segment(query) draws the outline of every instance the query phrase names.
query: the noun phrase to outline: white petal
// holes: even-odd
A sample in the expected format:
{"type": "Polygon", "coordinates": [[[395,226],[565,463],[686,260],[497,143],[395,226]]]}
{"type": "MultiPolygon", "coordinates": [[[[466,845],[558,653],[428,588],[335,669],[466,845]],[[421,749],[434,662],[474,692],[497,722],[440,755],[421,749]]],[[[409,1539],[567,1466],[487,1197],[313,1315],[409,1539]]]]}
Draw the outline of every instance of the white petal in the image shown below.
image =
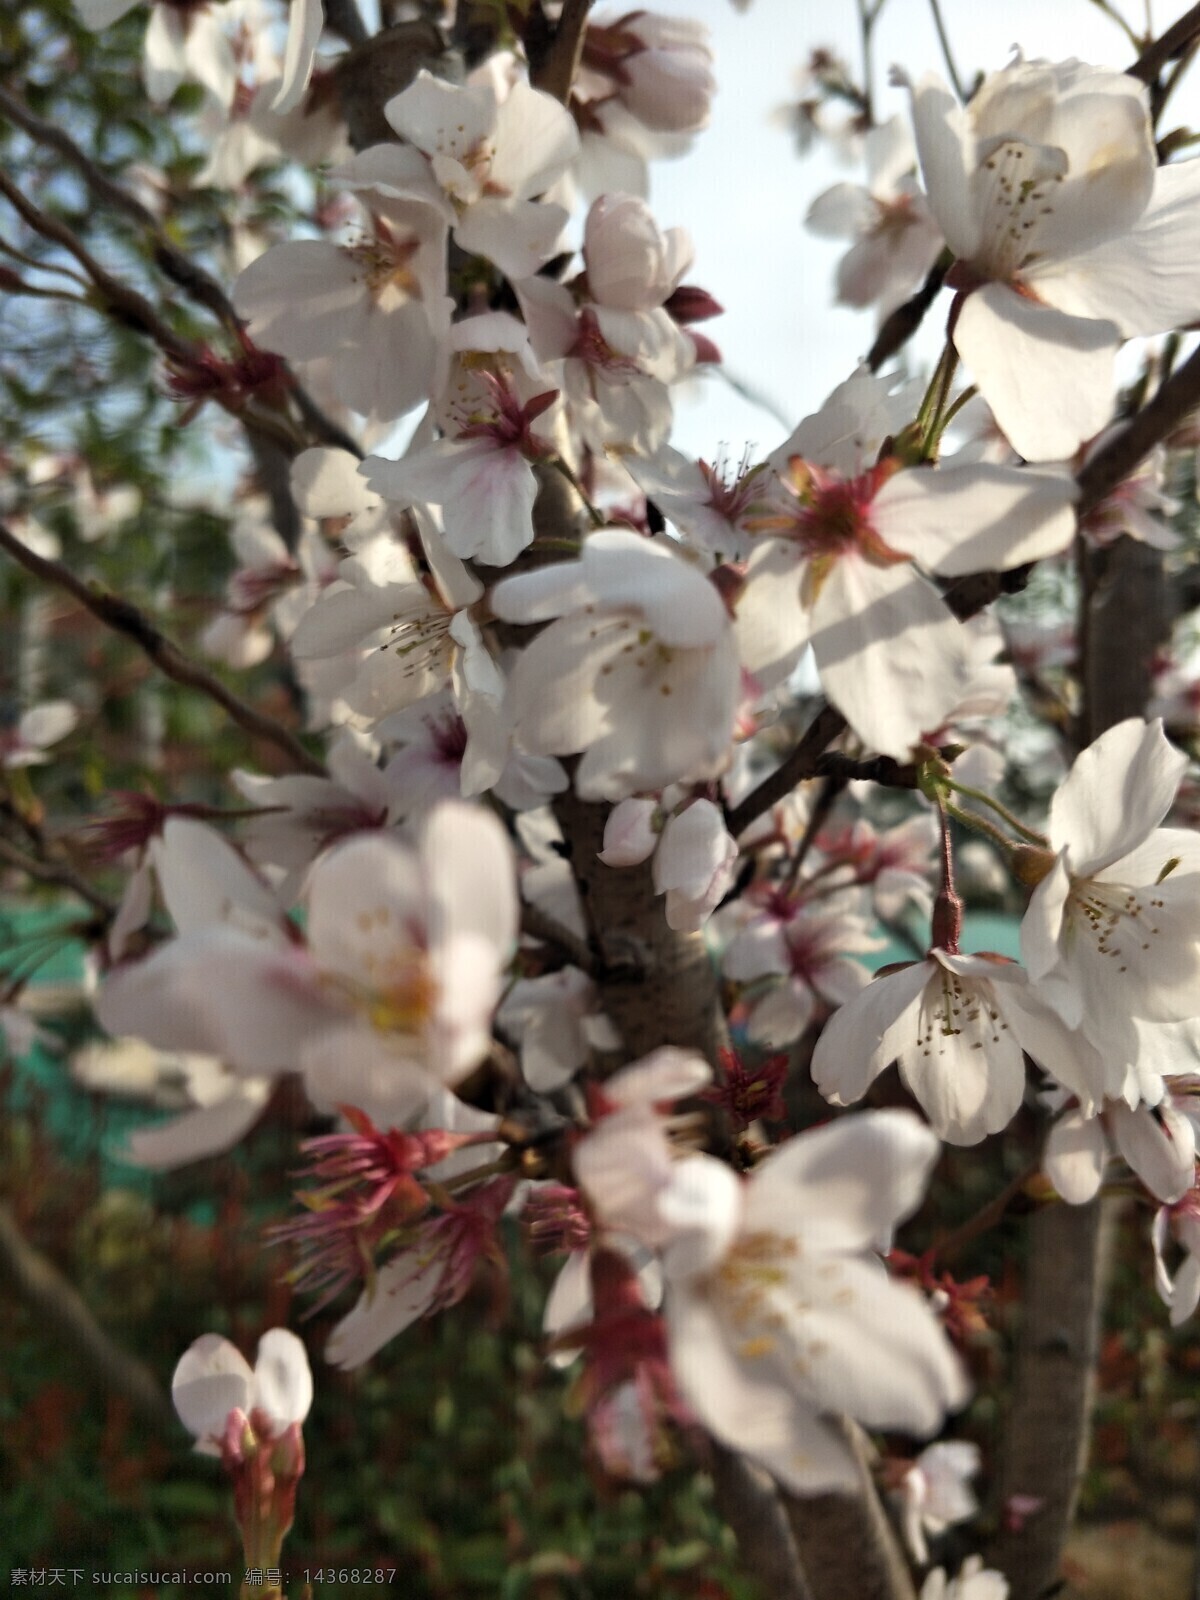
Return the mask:
{"type": "Polygon", "coordinates": [[[436,1254],[423,1264],[418,1250],[408,1250],[388,1262],[379,1273],[373,1294],[365,1290],[355,1306],[335,1327],[325,1348],[325,1360],[345,1371],[362,1365],[387,1343],[428,1312],[438,1293],[444,1273],[445,1262],[436,1254]]]}
{"type": "Polygon", "coordinates": [[[1006,570],[1065,550],[1074,536],[1077,487],[1069,476],[987,464],[900,472],[884,485],[872,505],[875,524],[886,544],[910,556],[925,569],[948,577],[990,570],[1006,570]]]}
{"type": "Polygon", "coordinates": [[[305,1347],[295,1334],[283,1328],[274,1328],[266,1332],[260,1339],[254,1373],[255,1405],[265,1411],[280,1434],[294,1423],[302,1423],[308,1414],[313,1399],[313,1381],[305,1347]]]}
{"type": "Polygon", "coordinates": [[[869,748],[903,761],[922,734],[937,729],[964,693],[968,680],[961,627],[935,589],[906,562],[880,567],[851,552],[836,560],[821,586],[812,610],[812,644],[824,689],[869,748]]]}
{"type": "Polygon", "coordinates": [[[970,261],[976,253],[980,243],[980,220],[970,184],[976,165],[975,143],[968,111],[962,108],[943,81],[929,73],[912,90],[912,117],[922,173],[929,201],[947,243],[956,256],[970,261]]]}
{"type": "Polygon", "coordinates": [[[1160,166],[1155,174],[1153,195],[1143,215],[1133,226],[1082,254],[1073,255],[1031,273],[1033,286],[1049,303],[1074,316],[1109,319],[1125,337],[1157,333],[1200,318],[1200,287],[1195,266],[1200,250],[1200,162],[1192,160],[1160,166]]]}
{"type": "Polygon", "coordinates": [[[914,1031],[922,994],[932,974],[932,963],[926,961],[873,980],[860,994],[834,1013],[825,1026],[815,1048],[810,1069],[815,1085],[833,1105],[847,1105],[860,1100],[876,1077],[889,1065],[895,1054],[893,1041],[914,1031]]]}
{"type": "Polygon", "coordinates": [[[1143,1106],[1132,1110],[1120,1100],[1109,1104],[1106,1114],[1120,1153],[1127,1163],[1158,1199],[1168,1204],[1177,1201],[1192,1188],[1195,1178],[1195,1130],[1190,1120],[1171,1105],[1163,1105],[1153,1111],[1143,1106]]]}
{"type": "Polygon", "coordinates": [[[261,1116],[273,1085],[271,1079],[230,1080],[229,1092],[215,1103],[195,1108],[165,1122],[133,1130],[128,1137],[128,1159],[131,1164],[151,1170],[163,1171],[225,1152],[239,1142],[261,1116]]]}
{"type": "Polygon", "coordinates": [[[1051,801],[1049,837],[1056,851],[1069,846],[1072,871],[1079,877],[1093,877],[1141,845],[1168,813],[1187,765],[1187,757],[1168,742],[1160,718],[1148,723],[1140,718],[1130,718],[1109,729],[1077,756],[1070,773],[1051,801]]]}
{"type": "Polygon", "coordinates": [[[853,1492],[857,1485],[857,1469],[853,1454],[843,1438],[802,1401],[736,1358],[727,1340],[724,1328],[705,1298],[681,1285],[667,1299],[667,1322],[671,1369],[686,1399],[707,1428],[728,1447],[745,1452],[796,1493],[853,1492]]]}
{"type": "Polygon", "coordinates": [[[310,80],[324,23],[323,0],[291,0],[288,31],[280,86],[271,106],[272,113],[282,115],[294,110],[302,101],[310,80]]]}
{"type": "Polygon", "coordinates": [[[282,911],[273,893],[240,855],[213,827],[187,817],[168,817],[160,839],[152,841],[151,853],[165,905],[181,935],[224,924],[278,945],[284,942],[282,911]]]}
{"type": "Polygon", "coordinates": [[[172,1400],[178,1415],[192,1434],[202,1441],[221,1437],[229,1412],[235,1409],[247,1411],[253,1389],[253,1374],[246,1360],[234,1346],[220,1336],[208,1333],[196,1340],[182,1356],[176,1367],[171,1384],[172,1400]]]}
{"type": "Polygon", "coordinates": [[[422,835],[420,853],[428,887],[430,940],[434,943],[476,934],[490,946],[496,966],[506,961],[517,936],[518,912],[514,860],[510,843],[496,815],[482,806],[447,802],[435,808],[422,835]]]}
{"type": "Polygon", "coordinates": [[[1014,449],[1029,461],[1065,460],[1111,420],[1115,398],[1114,358],[1121,334],[1113,322],[1075,317],[1026,299],[1001,283],[989,283],[965,296],[953,333],[955,346],[1014,449]]]}
{"type": "Polygon", "coordinates": [[[909,1111],[876,1111],[852,1114],[792,1138],[765,1159],[753,1172],[746,1200],[745,1228],[778,1228],[781,1219],[800,1220],[805,1243],[820,1253],[890,1249],[894,1228],[919,1208],[940,1149],[937,1138],[909,1111]]]}
{"type": "Polygon", "coordinates": [[[1069,1110],[1050,1128],[1043,1157],[1043,1171],[1061,1197],[1071,1205],[1089,1202],[1099,1191],[1109,1147],[1099,1118],[1083,1116],[1078,1110],[1069,1110]]]}

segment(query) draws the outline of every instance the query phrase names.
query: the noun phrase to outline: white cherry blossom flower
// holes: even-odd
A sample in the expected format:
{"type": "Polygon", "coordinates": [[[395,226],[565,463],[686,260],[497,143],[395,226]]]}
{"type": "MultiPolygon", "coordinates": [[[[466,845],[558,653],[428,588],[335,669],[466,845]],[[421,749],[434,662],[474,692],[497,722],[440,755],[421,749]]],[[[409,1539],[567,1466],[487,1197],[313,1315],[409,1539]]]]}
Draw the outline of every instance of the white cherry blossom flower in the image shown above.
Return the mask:
{"type": "Polygon", "coordinates": [[[805,220],[810,231],[823,237],[852,239],[853,243],[836,270],[837,301],[853,307],[876,306],[882,318],[921,284],[943,247],[942,235],[913,174],[917,155],[906,119],[897,116],[869,131],[863,144],[868,177],[865,186],[842,182],[823,192],[812,202],[805,220]]]}
{"type": "Polygon", "coordinates": [[[494,262],[508,276],[521,279],[534,273],[554,252],[568,213],[561,207],[535,198],[549,190],[573,162],[580,146],[574,122],[555,99],[519,79],[501,101],[490,84],[453,86],[422,70],[408,88],[387,102],[383,112],[396,132],[427,159],[429,171],[445,198],[445,211],[460,247],[494,262]]]}
{"type": "Polygon", "coordinates": [[[1072,1204],[1087,1203],[1099,1192],[1109,1155],[1118,1154],[1158,1200],[1168,1203],[1178,1201],[1192,1188],[1195,1177],[1196,1141],[1194,1124],[1165,1095],[1155,1103],[1131,1106],[1123,1099],[1111,1099],[1089,1114],[1080,1106],[1069,1107],[1050,1129],[1043,1158],[1044,1172],[1063,1199],[1072,1204]]]}
{"type": "Polygon", "coordinates": [[[751,526],[770,536],[751,557],[737,606],[741,660],[765,689],[783,680],[795,666],[806,643],[811,644],[825,691],[868,745],[903,760],[922,735],[936,728],[970,689],[976,668],[973,642],[919,568],[942,577],[1010,567],[1062,550],[1073,535],[1075,486],[1065,475],[985,464],[903,470],[895,456],[878,462],[867,447],[895,406],[885,381],[859,374],[835,390],[820,412],[805,420],[771,458],[774,474],[751,526]]]}
{"type": "Polygon", "coordinates": [[[0,733],[0,766],[11,769],[43,764],[53,759],[48,752],[49,747],[69,735],[78,724],[79,713],[74,704],[66,700],[43,701],[23,713],[13,728],[0,733]]]}
{"type": "Polygon", "coordinates": [[[490,593],[495,614],[514,623],[555,620],[525,648],[508,683],[517,742],[532,754],[584,753],[575,778],[580,797],[618,800],[678,781],[700,782],[718,776],[729,763],[738,687],[732,631],[726,610],[715,588],[667,544],[646,540],[625,529],[604,528],[588,536],[578,562],[558,564],[501,581],[490,593]]]}
{"type": "Polygon", "coordinates": [[[973,1555],[966,1559],[957,1578],[948,1579],[944,1568],[937,1568],[929,1574],[921,1590],[920,1600],[1007,1600],[1010,1592],[1007,1580],[999,1571],[984,1568],[981,1556],[973,1555]]]}
{"type": "Polygon", "coordinates": [[[967,1146],[1005,1128],[1020,1107],[1025,1087],[1024,1051],[1063,1077],[1094,1081],[1104,1070],[1095,1052],[1031,993],[1025,972],[1016,964],[990,955],[970,955],[934,948],[925,961],[879,977],[843,1005],[825,1027],[815,1049],[811,1072],[819,1089],[833,1104],[846,1105],[860,1100],[876,1077],[896,1059],[904,1083],[921,1105],[940,1139],[967,1146]]]}
{"type": "MultiPolygon", "coordinates": [[[[325,363],[338,400],[369,418],[391,422],[427,397],[434,372],[438,335],[448,327],[452,303],[446,295],[446,218],[429,196],[401,197],[372,183],[373,171],[358,156],[337,174],[358,187],[366,210],[363,235],[357,243],[341,245],[322,240],[298,240],[274,246],[242,272],[234,287],[233,301],[254,342],[299,364],[325,363]]],[[[394,159],[402,161],[407,152],[396,150],[394,159]]]]}
{"type": "Polygon", "coordinates": [[[930,1560],[926,1535],[937,1537],[949,1527],[975,1516],[979,1507],[969,1481],[979,1473],[981,1462],[980,1448],[970,1441],[952,1440],[935,1443],[920,1453],[903,1479],[900,1489],[904,1535],[917,1564],[924,1565],[930,1560]]]}
{"type": "Polygon", "coordinates": [[[645,202],[634,195],[616,193],[602,195],[591,205],[585,225],[583,251],[589,297],[598,305],[621,311],[648,311],[662,306],[677,287],[693,260],[692,242],[685,229],[673,228],[662,234],[645,202]]]}
{"type": "Polygon", "coordinates": [[[1022,959],[1042,998],[1112,1062],[1116,1076],[1106,1091],[1114,1097],[1123,1092],[1125,1067],[1137,1061],[1140,1048],[1133,1018],[1168,1023],[1200,1015],[1200,847],[1194,834],[1159,827],[1171,806],[1188,760],[1167,741],[1161,722],[1131,718],[1108,730],[1078,756],[1050,805],[1048,853],[1028,853],[1028,877],[1038,882],[1021,927],[1022,959]]]}
{"type": "Polygon", "coordinates": [[[1017,452],[1032,461],[1065,459],[1110,421],[1115,395],[1113,357],[1122,339],[1161,332],[1195,320],[1200,310],[1199,164],[1193,161],[1158,167],[1145,87],[1132,76],[1072,61],[1018,61],[987,78],[965,108],[933,74],[912,88],[913,118],[929,202],[957,262],[949,280],[963,293],[953,325],[954,344],[1017,452]]]}
{"type": "Polygon", "coordinates": [[[743,1183],[724,1164],[701,1154],[674,1163],[672,1179],[648,1208],[668,1237],[662,1247],[671,1369],[684,1397],[707,1428],[724,1444],[757,1460],[791,1491],[806,1494],[852,1489],[856,1471],[852,1449],[829,1419],[846,1414],[865,1426],[929,1436],[969,1394],[965,1376],[931,1309],[917,1290],[892,1281],[875,1253],[889,1249],[894,1227],[918,1207],[939,1148],[932,1134],[907,1112],[876,1112],[849,1118],[796,1136],[770,1154],[743,1183]]]}
{"type": "Polygon", "coordinates": [[[778,974],[783,979],[751,1005],[748,1029],[751,1039],[774,1049],[798,1039],[817,1013],[820,1003],[841,1006],[853,999],[869,982],[868,970],[853,956],[881,949],[886,942],[874,933],[867,919],[842,907],[809,906],[800,898],[771,896],[761,911],[754,911],[731,941],[724,954],[725,975],[743,984],[778,974]]]}
{"type": "Polygon", "coordinates": [[[554,454],[551,417],[540,421],[558,399],[558,392],[533,357],[526,329],[512,316],[492,313],[457,324],[449,342],[450,372],[436,411],[445,437],[412,450],[397,463],[372,456],[361,464],[370,488],[398,507],[424,503],[440,507],[448,549],[463,559],[475,557],[492,566],[508,566],[534,538],[533,509],[538,487],[533,464],[554,454]]]}
{"type": "Polygon", "coordinates": [[[179,819],[168,820],[158,863],[159,883],[180,935],[141,961],[116,969],[105,982],[95,1008],[103,1025],[112,1033],[137,1035],[160,1047],[214,1054],[243,1073],[260,1076],[298,1069],[313,1101],[324,1108],[351,1102],[382,1122],[420,1109],[440,1083],[457,1082],[486,1054],[502,971],[516,940],[516,901],[511,850],[498,822],[481,809],[450,802],[431,814],[416,851],[379,832],[356,837],[323,855],[308,879],[306,935],[284,918],[272,893],[213,830],[179,819]]]}
{"type": "Polygon", "coordinates": [[[1177,1327],[1190,1318],[1200,1303],[1200,1193],[1193,1187],[1173,1204],[1161,1207],[1156,1214],[1152,1232],[1156,1287],[1161,1299],[1169,1309],[1171,1327],[1177,1327]],[[1172,1237],[1185,1253],[1173,1278],[1166,1268],[1167,1244],[1172,1237]]]}

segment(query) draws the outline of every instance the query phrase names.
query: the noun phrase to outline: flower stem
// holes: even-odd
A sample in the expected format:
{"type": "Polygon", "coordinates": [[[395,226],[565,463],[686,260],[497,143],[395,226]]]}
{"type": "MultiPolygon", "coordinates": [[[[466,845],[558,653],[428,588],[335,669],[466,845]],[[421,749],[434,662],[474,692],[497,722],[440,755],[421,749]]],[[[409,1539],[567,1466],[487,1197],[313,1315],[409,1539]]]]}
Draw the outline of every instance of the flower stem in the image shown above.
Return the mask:
{"type": "Polygon", "coordinates": [[[1022,822],[1002,803],[983,791],[955,780],[951,777],[947,782],[947,786],[957,793],[987,806],[998,814],[1013,829],[1031,843],[1049,848],[1049,839],[1043,834],[1030,828],[1022,822]]]}

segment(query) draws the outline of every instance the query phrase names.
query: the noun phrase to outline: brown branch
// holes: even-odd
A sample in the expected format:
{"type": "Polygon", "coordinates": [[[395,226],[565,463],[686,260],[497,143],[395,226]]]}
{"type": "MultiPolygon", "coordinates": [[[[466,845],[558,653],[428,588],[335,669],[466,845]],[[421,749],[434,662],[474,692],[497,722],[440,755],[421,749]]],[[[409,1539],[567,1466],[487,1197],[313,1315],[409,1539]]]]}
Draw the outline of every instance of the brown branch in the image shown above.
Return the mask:
{"type": "Polygon", "coordinates": [[[1167,29],[1159,38],[1151,43],[1127,70],[1127,74],[1135,77],[1147,84],[1153,83],[1162,67],[1170,60],[1184,53],[1192,43],[1200,37],[1200,3],[1192,8],[1167,29]]]}
{"type": "Polygon", "coordinates": [[[140,1420],[157,1433],[172,1433],[179,1426],[161,1388],[150,1369],[118,1346],[98,1323],[83,1298],[62,1273],[24,1238],[9,1206],[0,1203],[0,1276],[33,1313],[40,1336],[58,1346],[74,1351],[99,1393],[118,1396],[127,1401],[140,1420]]]}
{"type": "Polygon", "coordinates": [[[116,915],[116,905],[96,889],[67,863],[40,859],[27,853],[7,839],[0,838],[0,859],[36,881],[68,888],[108,920],[116,915]]]}
{"type": "Polygon", "coordinates": [[[349,46],[354,47],[365,43],[370,36],[355,0],[324,0],[325,26],[332,32],[340,36],[349,46]]]}
{"type": "Polygon", "coordinates": [[[588,13],[592,0],[564,0],[557,26],[549,46],[530,72],[533,85],[566,104],[582,55],[588,13]]]}
{"type": "Polygon", "coordinates": [[[771,774],[726,815],[726,827],[735,840],[760,816],[785,797],[801,782],[817,775],[819,761],[829,744],[848,727],[844,716],[828,703],[824,703],[794,749],[779,768],[771,774]]]}
{"type": "MultiPolygon", "coordinates": [[[[178,248],[152,212],[130,192],[106,174],[64,130],[38,116],[17,97],[0,86],[0,112],[36,142],[57,152],[79,172],[93,198],[127,217],[150,237],[154,264],[171,281],[199,305],[211,312],[228,332],[236,334],[243,325],[221,284],[193,259],[178,248]]],[[[326,416],[305,388],[291,375],[291,392],[312,441],[362,454],[352,437],[326,416]]],[[[75,236],[59,236],[57,241],[74,254],[75,236]]],[[[144,316],[149,303],[144,301],[134,314],[144,316]]],[[[156,328],[147,324],[146,331],[159,342],[156,328]]],[[[292,441],[292,456],[304,441],[292,441]]],[[[40,232],[45,232],[26,215],[26,220],[40,232]]]]}
{"type": "Polygon", "coordinates": [[[164,675],[185,686],[198,690],[222,708],[233,721],[254,737],[268,741],[285,754],[295,770],[325,777],[325,767],[315,759],[285,726],[241,699],[198,663],[189,658],[136,607],[121,597],[87,585],[62,564],[38,555],[19,540],[4,523],[0,522],[0,547],[35,576],[72,595],[89,612],[110,629],[131,639],[164,675]]]}
{"type": "Polygon", "coordinates": [[[218,281],[177,248],[152,212],[131,193],[105,173],[62,128],[39,117],[15,95],[0,87],[0,112],[37,143],[54,150],[79,172],[93,197],[126,216],[149,234],[154,246],[154,259],[164,274],[210,311],[232,331],[241,326],[235,310],[218,281]]]}
{"type": "Polygon", "coordinates": [[[814,1600],[917,1600],[908,1565],[876,1491],[870,1469],[865,1436],[857,1425],[846,1420],[839,1424],[853,1452],[860,1485],[858,1494],[784,1495],[784,1503],[814,1600]]]}
{"type": "Polygon", "coordinates": [[[871,371],[876,371],[914,335],[927,312],[942,289],[952,258],[948,249],[930,269],[923,285],[915,294],[890,313],[883,323],[867,356],[867,364],[871,371]]]}
{"type": "Polygon", "coordinates": [[[1200,353],[1198,349],[1161,386],[1151,401],[1138,412],[1121,432],[1093,456],[1078,475],[1081,498],[1078,509],[1081,516],[1110,494],[1200,403],[1200,353]]]}
{"type": "Polygon", "coordinates": [[[717,1510],[736,1536],[741,1566],[760,1586],[762,1594],[770,1600],[814,1600],[804,1576],[792,1532],[772,1480],[743,1457],[714,1442],[711,1470],[717,1510]]]}

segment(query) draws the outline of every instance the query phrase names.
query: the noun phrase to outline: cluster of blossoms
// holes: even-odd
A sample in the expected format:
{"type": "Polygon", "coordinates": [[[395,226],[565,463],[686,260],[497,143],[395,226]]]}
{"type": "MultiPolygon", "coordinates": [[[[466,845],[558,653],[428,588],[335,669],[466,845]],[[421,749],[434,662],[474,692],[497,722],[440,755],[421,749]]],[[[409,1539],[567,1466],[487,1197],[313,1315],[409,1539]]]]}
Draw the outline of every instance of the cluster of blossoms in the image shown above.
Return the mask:
{"type": "MultiPolygon", "coordinates": [[[[291,468],[303,539],[291,552],[252,516],[235,535],[239,567],[206,647],[242,667],[285,647],[328,755],[325,775],[235,776],[255,814],[234,842],[188,809],[124,803],[104,827],[132,868],[96,1006],[106,1030],[217,1064],[183,1116],[135,1136],[135,1158],[164,1167],[226,1149],[256,1125],[279,1079],[293,1074],[331,1130],[311,1142],[302,1217],[278,1230],[321,1304],[356,1290],[325,1351],[339,1366],[359,1366],[414,1321],[464,1299],[479,1269],[503,1271],[502,1217],[521,1217],[538,1246],[566,1257],[545,1314],[552,1359],[571,1365],[598,1459],[613,1473],[648,1482],[694,1429],[752,1458],[797,1495],[855,1488],[858,1465],[844,1422],[930,1439],[971,1394],[945,1305],[886,1264],[896,1230],[920,1208],[942,1142],[969,1147],[1008,1128],[1023,1107],[1046,1118],[1044,1172],[1065,1203],[1089,1201],[1117,1153],[1159,1204],[1158,1281],[1177,1321],[1200,1300],[1195,1098],[1200,1012],[1200,841],[1167,823],[1188,764],[1158,720],[1122,720],[1081,751],[1052,798],[1044,836],[991,800],[996,763],[976,730],[1017,694],[1019,649],[988,616],[962,621],[960,579],[1015,570],[1121,532],[1169,545],[1159,462],[1080,521],[1077,470],[1115,417],[1114,357],[1123,340],[1200,321],[1200,162],[1158,165],[1145,87],[1102,68],[1019,60],[986,78],[966,107],[933,77],[908,86],[912,114],[869,135],[867,188],[841,184],[812,206],[810,225],[854,240],[837,279],[842,299],[888,312],[946,255],[946,347],[927,391],[861,367],[774,449],[730,476],[671,447],[673,388],[720,354],[693,326],[720,308],[692,282],[691,240],[658,224],[641,194],[646,162],[703,126],[714,84],[702,29],[645,12],[587,23],[576,88],[563,102],[535,84],[519,55],[491,59],[455,84],[424,68],[381,108],[391,138],[350,152],[341,127],[288,131],[298,106],[312,111],[322,8],[295,0],[282,63],[248,0],[227,7],[155,5],[146,46],[152,96],[188,72],[269,147],[327,161],[343,202],[328,236],[276,244],[246,266],[232,292],[248,345],[273,353],[384,450],[393,424],[424,408],[400,457],[312,447],[291,468]],[[633,884],[677,943],[720,974],[738,1046],[705,1056],[629,1022],[588,883],[633,884]],[[950,819],[985,830],[1028,896],[1017,960],[963,948],[950,819]],[[736,820],[778,737],[806,662],[837,718],[825,781],[736,820]],[[894,1062],[914,1110],[868,1110],[797,1130],[791,1050],[820,1024],[809,1075],[832,1108],[855,1105],[894,1062]],[[896,822],[840,790],[886,768],[919,793],[921,810],[896,822]],[[990,410],[991,437],[949,448],[958,364],[990,410]],[[918,959],[873,978],[862,958],[920,924],[918,959]],[[1172,1279],[1163,1260],[1172,1235],[1188,1257],[1172,1279]],[[175,928],[153,943],[156,897],[175,928]],[[582,844],[581,807],[600,822],[582,844]]],[[[180,1414],[232,1464],[273,1460],[306,1407],[272,1402],[272,1377],[202,1340],[176,1378],[180,1414]]],[[[930,1535],[973,1513],[970,1446],[912,1468],[904,1494],[916,1560],[930,1535]]],[[[928,1576],[926,1600],[1000,1597],[1004,1580],[976,1564],[928,1576]]],[[[11,758],[31,762],[60,726],[46,706],[11,758]]],[[[95,26],[128,7],[78,0],[95,26]]]]}

